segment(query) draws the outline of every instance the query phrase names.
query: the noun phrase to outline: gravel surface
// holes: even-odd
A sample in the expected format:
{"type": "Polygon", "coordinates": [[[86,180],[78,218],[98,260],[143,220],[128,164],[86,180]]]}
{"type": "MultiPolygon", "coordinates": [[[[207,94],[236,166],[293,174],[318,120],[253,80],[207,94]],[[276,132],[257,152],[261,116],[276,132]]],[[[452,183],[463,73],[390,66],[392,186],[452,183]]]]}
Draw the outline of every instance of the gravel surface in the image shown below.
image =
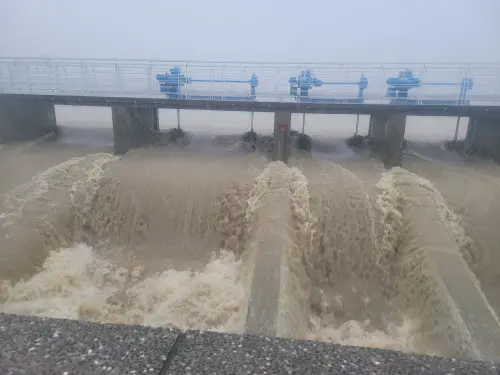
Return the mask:
{"type": "Polygon", "coordinates": [[[180,331],[166,329],[159,329],[140,326],[131,326],[93,323],[78,321],[39,318],[0,314],[0,375],[32,375],[121,374],[158,374],[169,352],[180,331]]]}
{"type": "Polygon", "coordinates": [[[400,374],[459,374],[468,375],[481,374],[500,375],[500,364],[469,361],[458,359],[405,354],[393,351],[353,347],[307,341],[298,341],[274,338],[191,331],[183,333],[177,330],[53,319],[0,314],[0,375],[42,375],[145,374],[305,374],[364,374],[377,375],[400,374]]]}

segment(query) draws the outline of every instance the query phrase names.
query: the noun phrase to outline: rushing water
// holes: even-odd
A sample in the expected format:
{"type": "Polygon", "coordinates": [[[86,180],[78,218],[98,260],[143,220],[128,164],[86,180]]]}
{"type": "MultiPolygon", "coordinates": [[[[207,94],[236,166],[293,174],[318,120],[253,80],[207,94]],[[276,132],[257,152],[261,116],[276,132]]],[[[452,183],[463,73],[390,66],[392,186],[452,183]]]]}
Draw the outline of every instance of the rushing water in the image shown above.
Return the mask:
{"type": "Polygon", "coordinates": [[[477,276],[492,307],[500,312],[500,254],[497,250],[500,209],[500,172],[496,166],[486,162],[467,163],[445,152],[439,143],[414,142],[402,168],[385,171],[377,160],[349,150],[340,139],[324,141],[313,156],[294,154],[288,165],[272,162],[261,152],[250,153],[240,147],[234,137],[196,138],[189,148],[164,147],[135,150],[118,159],[108,151],[112,141],[107,131],[72,129],[59,141],[50,140],[3,146],[0,150],[0,312],[109,322],[244,332],[255,259],[254,250],[263,226],[271,226],[273,212],[290,212],[289,225],[278,234],[286,240],[287,297],[285,336],[444,355],[453,354],[467,343],[467,336],[442,337],[453,325],[453,314],[421,250],[430,243],[439,244],[442,237],[451,238],[477,276]],[[419,210],[408,208],[409,201],[419,210]]]}

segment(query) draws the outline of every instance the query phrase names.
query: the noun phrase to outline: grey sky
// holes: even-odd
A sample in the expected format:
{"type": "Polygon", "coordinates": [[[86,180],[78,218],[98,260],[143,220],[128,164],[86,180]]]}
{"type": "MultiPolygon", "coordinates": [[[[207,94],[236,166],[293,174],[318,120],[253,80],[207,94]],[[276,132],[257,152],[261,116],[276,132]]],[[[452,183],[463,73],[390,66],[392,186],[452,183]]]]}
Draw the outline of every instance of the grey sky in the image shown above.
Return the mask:
{"type": "Polygon", "coordinates": [[[393,0],[186,0],[135,0],[0,0],[0,56],[28,56],[162,59],[166,60],[271,61],[321,62],[325,61],[394,62],[500,62],[500,24],[494,21],[500,16],[500,0],[421,0],[415,1],[393,0]]]}

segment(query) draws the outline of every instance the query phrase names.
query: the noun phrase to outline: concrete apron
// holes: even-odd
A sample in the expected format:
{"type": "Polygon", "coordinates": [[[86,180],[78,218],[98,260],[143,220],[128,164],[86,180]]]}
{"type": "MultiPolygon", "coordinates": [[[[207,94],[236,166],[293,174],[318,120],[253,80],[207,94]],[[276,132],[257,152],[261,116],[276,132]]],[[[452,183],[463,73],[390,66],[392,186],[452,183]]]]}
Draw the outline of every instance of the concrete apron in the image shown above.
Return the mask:
{"type": "Polygon", "coordinates": [[[290,240],[292,214],[291,209],[291,198],[286,187],[279,187],[274,189],[261,199],[255,221],[259,223],[254,236],[253,245],[255,253],[250,295],[245,330],[247,334],[281,336],[282,332],[279,332],[280,300],[282,293],[282,276],[286,269],[286,255],[290,240]]]}
{"type": "Polygon", "coordinates": [[[249,277],[251,281],[245,326],[246,333],[257,335],[264,335],[282,337],[304,337],[308,313],[307,294],[301,292],[307,288],[304,284],[305,279],[302,274],[301,261],[297,259],[297,255],[300,251],[297,244],[297,232],[293,225],[291,182],[291,171],[283,164],[273,165],[268,189],[260,199],[258,207],[253,216],[255,231],[250,242],[249,250],[251,254],[253,268],[249,277]]]}
{"type": "MultiPolygon", "coordinates": [[[[436,319],[441,327],[440,337],[444,339],[462,354],[475,359],[497,361],[500,357],[500,324],[497,317],[480,288],[479,282],[464,259],[456,243],[447,235],[448,230],[441,218],[433,198],[420,193],[413,187],[409,185],[401,185],[404,196],[404,216],[408,238],[414,239],[418,244],[407,244],[421,250],[424,263],[428,265],[429,273],[425,285],[413,288],[423,290],[434,287],[438,289],[430,292],[429,296],[430,309],[433,310],[431,318],[436,319]],[[417,195],[420,197],[418,203],[412,198],[417,195]],[[434,206],[435,210],[428,209],[434,206]]],[[[417,189],[425,189],[423,186],[417,189]]]]}
{"type": "MultiPolygon", "coordinates": [[[[430,319],[441,319],[438,335],[462,356],[483,360],[498,360],[500,356],[500,325],[497,318],[480,289],[479,283],[463,258],[457,246],[445,233],[446,229],[440,219],[437,211],[428,212],[429,205],[421,206],[410,200],[405,201],[405,210],[408,235],[412,238],[418,239],[424,262],[430,270],[425,279],[425,285],[418,285],[419,278],[411,281],[414,290],[429,294],[426,308],[430,319]],[[429,220],[436,224],[429,227],[429,220]]],[[[285,172],[273,174],[271,186],[260,200],[259,206],[254,214],[255,230],[251,246],[254,253],[245,329],[248,334],[284,337],[302,337],[303,329],[300,319],[304,317],[304,301],[300,301],[296,296],[298,286],[289,270],[289,259],[294,247],[295,230],[293,226],[292,199],[286,174],[285,172]]],[[[405,195],[411,195],[416,192],[407,191],[405,195]]]]}

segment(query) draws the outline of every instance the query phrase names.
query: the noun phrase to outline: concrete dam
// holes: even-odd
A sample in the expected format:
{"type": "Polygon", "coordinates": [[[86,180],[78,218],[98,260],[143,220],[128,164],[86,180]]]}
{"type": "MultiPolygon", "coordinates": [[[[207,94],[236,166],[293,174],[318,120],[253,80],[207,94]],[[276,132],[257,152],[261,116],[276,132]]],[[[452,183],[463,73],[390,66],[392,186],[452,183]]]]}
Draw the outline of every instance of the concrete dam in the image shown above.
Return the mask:
{"type": "Polygon", "coordinates": [[[498,231],[495,224],[500,217],[500,171],[495,162],[500,142],[500,88],[494,78],[500,76],[500,66],[479,64],[420,65],[382,64],[365,65],[216,63],[40,59],[1,59],[0,64],[0,284],[0,373],[77,373],[86,374],[159,373],[431,373],[496,374],[500,355],[498,231]],[[189,122],[180,116],[192,110],[247,112],[249,127],[245,133],[229,132],[217,136],[189,134],[189,122]],[[457,139],[458,128],[439,144],[407,137],[408,122],[416,115],[432,122],[437,117],[465,118],[469,125],[463,139],[457,139]],[[59,117],[61,107],[110,108],[109,129],[83,128],[72,134],[80,143],[67,143],[67,125],[59,117]],[[328,139],[314,129],[315,114],[332,116],[331,126],[340,126],[333,115],[351,115],[357,127],[344,139],[328,139]],[[269,112],[269,132],[261,132],[255,125],[254,114],[269,112]],[[87,140],[97,135],[110,136],[110,148],[87,140]],[[162,122],[160,111],[169,109],[177,121],[162,122]],[[367,128],[360,125],[359,116],[369,117],[367,128]],[[349,150],[348,157],[336,158],[340,150],[349,150]]]}

